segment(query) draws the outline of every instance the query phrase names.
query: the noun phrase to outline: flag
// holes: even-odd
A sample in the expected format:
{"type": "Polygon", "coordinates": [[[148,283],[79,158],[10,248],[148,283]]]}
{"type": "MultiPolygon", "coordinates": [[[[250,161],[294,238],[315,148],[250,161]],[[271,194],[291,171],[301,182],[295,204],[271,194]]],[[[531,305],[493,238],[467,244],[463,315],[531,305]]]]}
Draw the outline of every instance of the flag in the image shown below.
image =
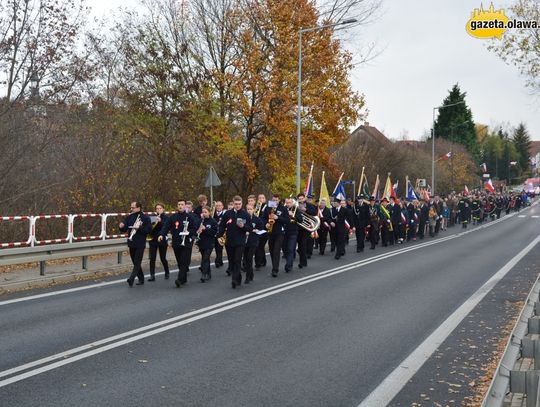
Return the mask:
{"type": "Polygon", "coordinates": [[[379,190],[380,182],[379,175],[377,174],[375,183],[372,195],[373,196],[375,197],[375,200],[379,200],[380,198],[379,194],[379,190]]]}
{"type": "Polygon", "coordinates": [[[449,152],[439,158],[441,160],[445,161],[451,158],[452,156],[452,152],[449,152]]]}
{"type": "Polygon", "coordinates": [[[397,180],[395,184],[394,183],[392,188],[393,190],[393,194],[394,194],[393,196],[397,198],[398,194],[398,186],[399,180],[397,180]]]}
{"type": "Polygon", "coordinates": [[[344,174],[344,172],[342,172],[340,176],[332,193],[332,196],[336,196],[336,191],[338,188],[340,184],[344,174]]]}
{"type": "Polygon", "coordinates": [[[480,166],[483,172],[486,173],[487,171],[487,167],[486,163],[482,163],[480,166]]]}
{"type": "Polygon", "coordinates": [[[320,191],[319,200],[325,199],[327,208],[330,204],[330,198],[326,184],[325,177],[325,173],[323,170],[322,174],[321,183],[321,187],[320,191]]]}
{"type": "Polygon", "coordinates": [[[362,194],[366,197],[364,198],[369,199],[370,194],[368,181],[367,178],[366,174],[364,174],[364,180],[362,188],[362,194]]]}
{"type": "Polygon", "coordinates": [[[411,182],[408,179],[408,177],[406,178],[407,182],[407,189],[406,198],[409,202],[410,201],[418,200],[418,197],[415,192],[411,182]]]}
{"type": "Polygon", "coordinates": [[[518,164],[518,162],[516,161],[512,161],[508,164],[510,164],[510,166],[514,166],[518,164]]]}
{"type": "Polygon", "coordinates": [[[469,194],[469,190],[467,186],[467,185],[464,186],[464,190],[463,194],[464,196],[468,196],[469,194]]]}
{"type": "Polygon", "coordinates": [[[340,200],[344,200],[346,199],[346,195],[343,182],[340,182],[336,189],[335,190],[333,195],[338,199],[340,200]]]}
{"type": "Polygon", "coordinates": [[[485,183],[485,189],[492,193],[495,193],[495,189],[492,183],[491,179],[487,179],[489,180],[485,183]]]}
{"type": "Polygon", "coordinates": [[[389,199],[392,194],[392,183],[390,177],[390,173],[388,173],[387,178],[384,189],[383,196],[384,197],[388,199],[389,199]]]}
{"type": "Polygon", "coordinates": [[[308,197],[313,197],[313,188],[312,175],[313,171],[314,163],[312,162],[309,174],[307,179],[306,184],[304,191],[305,196],[308,197]]]}

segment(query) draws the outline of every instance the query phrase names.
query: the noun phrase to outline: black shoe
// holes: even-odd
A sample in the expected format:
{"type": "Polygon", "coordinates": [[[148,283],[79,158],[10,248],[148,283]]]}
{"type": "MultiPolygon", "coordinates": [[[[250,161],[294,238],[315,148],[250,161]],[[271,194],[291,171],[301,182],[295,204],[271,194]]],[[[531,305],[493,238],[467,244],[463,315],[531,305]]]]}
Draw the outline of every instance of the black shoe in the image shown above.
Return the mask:
{"type": "Polygon", "coordinates": [[[340,256],[336,254],[334,258],[337,260],[341,259],[340,258],[340,256]]]}
{"type": "Polygon", "coordinates": [[[319,252],[319,253],[321,256],[324,255],[324,252],[319,252]]]}
{"type": "Polygon", "coordinates": [[[235,289],[237,285],[236,282],[232,281],[231,284],[232,288],[235,289]]]}
{"type": "Polygon", "coordinates": [[[152,282],[155,281],[155,277],[153,276],[151,277],[146,281],[152,282]]]}
{"type": "Polygon", "coordinates": [[[128,278],[127,281],[127,282],[130,288],[131,287],[133,286],[133,282],[132,280],[128,278]]]}
{"type": "Polygon", "coordinates": [[[134,285],[144,285],[144,280],[140,281],[139,281],[134,285]]]}
{"type": "Polygon", "coordinates": [[[251,280],[249,278],[245,278],[244,283],[245,284],[249,284],[251,280]]]}
{"type": "Polygon", "coordinates": [[[167,280],[169,279],[169,275],[167,272],[164,277],[166,281],[167,280]]]}
{"type": "Polygon", "coordinates": [[[370,249],[373,250],[375,249],[375,246],[371,246],[370,249]]]}
{"type": "Polygon", "coordinates": [[[358,248],[357,247],[356,252],[359,253],[363,252],[364,249],[362,248],[358,248]]]}
{"type": "Polygon", "coordinates": [[[227,276],[231,276],[231,273],[229,269],[227,269],[226,272],[227,276]]]}
{"type": "Polygon", "coordinates": [[[305,265],[300,264],[299,263],[298,268],[301,269],[306,266],[303,266],[305,265]]]}
{"type": "Polygon", "coordinates": [[[307,259],[311,259],[311,255],[307,255],[307,259]]]}
{"type": "Polygon", "coordinates": [[[286,273],[289,273],[291,270],[291,268],[286,266],[285,265],[285,269],[284,269],[286,273]]]}
{"type": "Polygon", "coordinates": [[[273,276],[271,277],[275,277],[274,278],[278,276],[278,273],[274,271],[272,271],[271,275],[273,276]]]}
{"type": "Polygon", "coordinates": [[[175,280],[175,284],[177,288],[180,288],[181,284],[179,280],[175,280]]]}

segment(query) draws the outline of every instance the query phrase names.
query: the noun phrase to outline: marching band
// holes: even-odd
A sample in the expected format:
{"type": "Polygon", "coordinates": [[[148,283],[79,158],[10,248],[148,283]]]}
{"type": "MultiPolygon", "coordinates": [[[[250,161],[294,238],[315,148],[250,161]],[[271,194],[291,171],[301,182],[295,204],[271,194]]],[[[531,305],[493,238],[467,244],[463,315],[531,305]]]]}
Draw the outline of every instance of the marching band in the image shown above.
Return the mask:
{"type": "Polygon", "coordinates": [[[143,212],[141,202],[131,202],[131,214],[118,226],[122,232],[129,232],[128,245],[134,268],[127,282],[131,288],[137,276],[137,286],[145,283],[141,265],[147,241],[150,248],[150,281],[155,281],[155,264],[158,251],[165,273],[165,279],[169,279],[169,266],[166,255],[170,241],[178,266],[178,274],[174,284],[179,288],[186,283],[194,245],[198,247],[201,257],[201,283],[211,280],[211,256],[214,251],[214,267],[224,266],[223,247],[227,253],[228,267],[226,273],[231,276],[231,287],[236,288],[242,284],[242,273],[246,274],[243,283],[248,284],[254,280],[254,271],[266,267],[266,246],[270,256],[272,277],[278,277],[281,258],[285,259],[284,271],[288,273],[293,270],[295,259],[299,268],[306,268],[315,248],[324,257],[330,238],[330,249],[336,261],[345,255],[350,236],[356,235],[356,253],[364,252],[365,242],[370,242],[370,249],[374,250],[380,242],[383,247],[424,239],[426,235],[433,237],[450,227],[460,224],[463,228],[499,218],[526,205],[529,199],[525,193],[490,193],[478,192],[470,196],[466,191],[461,194],[452,194],[446,197],[424,195],[423,199],[416,198],[405,200],[390,196],[378,200],[373,196],[357,195],[355,202],[335,198],[331,205],[323,198],[311,204],[311,197],[303,194],[283,200],[275,193],[268,203],[265,194],[249,195],[245,207],[241,196],[235,196],[226,209],[221,201],[213,202],[210,208],[206,195],[198,195],[198,206],[193,210],[192,202],[181,199],[177,202],[177,212],[166,217],[163,203],[155,206],[156,215],[148,216],[143,212]]]}

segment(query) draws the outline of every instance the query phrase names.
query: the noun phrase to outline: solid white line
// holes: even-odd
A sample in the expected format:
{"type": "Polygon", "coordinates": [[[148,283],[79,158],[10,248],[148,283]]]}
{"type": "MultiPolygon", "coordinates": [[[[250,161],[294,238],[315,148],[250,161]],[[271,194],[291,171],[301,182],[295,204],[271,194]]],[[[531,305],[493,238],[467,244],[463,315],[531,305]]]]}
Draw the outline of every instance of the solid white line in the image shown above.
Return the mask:
{"type": "Polygon", "coordinates": [[[451,333],[461,322],[493,288],[521,259],[531,251],[540,240],[540,234],[528,245],[515,256],[473,294],[403,361],[388,375],[374,391],[359,404],[359,407],[380,407],[388,405],[401,390],[451,333]]]}
{"type": "Polygon", "coordinates": [[[518,218],[524,218],[527,216],[525,215],[518,215],[518,218]]]}
{"type": "Polygon", "coordinates": [[[540,216],[536,215],[534,215],[530,217],[534,218],[539,218],[540,216]]]}

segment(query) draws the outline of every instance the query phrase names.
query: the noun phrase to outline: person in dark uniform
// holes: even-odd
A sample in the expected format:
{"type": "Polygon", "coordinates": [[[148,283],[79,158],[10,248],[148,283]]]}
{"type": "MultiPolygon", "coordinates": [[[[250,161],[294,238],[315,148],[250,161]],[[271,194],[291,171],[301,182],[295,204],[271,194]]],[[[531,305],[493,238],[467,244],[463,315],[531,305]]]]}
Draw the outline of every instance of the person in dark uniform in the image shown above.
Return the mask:
{"type": "Polygon", "coordinates": [[[248,219],[248,213],[242,207],[242,198],[236,195],[233,199],[233,209],[226,212],[222,219],[221,223],[219,227],[218,238],[223,236],[226,231],[226,245],[229,255],[229,268],[232,278],[231,284],[233,289],[241,285],[242,281],[241,268],[242,257],[246,243],[246,234],[252,230],[252,226],[248,219]]]}
{"type": "MultiPolygon", "coordinates": [[[[308,232],[307,237],[306,253],[307,259],[310,259],[313,254],[313,251],[317,237],[318,232],[317,231],[313,232],[308,232]]],[[[308,195],[306,198],[306,213],[313,216],[317,216],[318,211],[317,207],[313,202],[312,196],[308,195]]]]}
{"type": "Polygon", "coordinates": [[[496,198],[495,199],[495,211],[496,219],[500,219],[501,213],[504,206],[504,201],[500,193],[498,193],[496,198]]]}
{"type": "Polygon", "coordinates": [[[462,226],[462,228],[467,228],[469,221],[471,211],[469,205],[469,201],[467,198],[463,197],[459,200],[458,205],[458,212],[459,216],[462,226]]]}
{"type": "MultiPolygon", "coordinates": [[[[297,242],[299,258],[299,268],[307,267],[307,253],[308,239],[310,239],[311,232],[299,226],[298,227],[297,242]]],[[[299,193],[297,197],[298,201],[298,208],[297,213],[301,213],[300,210],[311,216],[316,216],[317,212],[317,208],[313,205],[306,202],[306,197],[303,193],[299,193]]]]}
{"type": "Polygon", "coordinates": [[[327,243],[328,234],[331,227],[330,224],[332,221],[330,209],[326,207],[326,199],[320,199],[318,206],[318,216],[320,220],[320,225],[318,231],[317,245],[320,255],[324,255],[327,243]]]}
{"type": "Polygon", "coordinates": [[[150,218],[142,212],[142,206],[140,202],[135,201],[130,204],[131,213],[127,216],[125,220],[119,224],[120,231],[124,233],[129,230],[128,244],[129,252],[133,265],[133,269],[131,274],[127,281],[128,285],[132,287],[136,276],[138,280],[137,286],[144,284],[144,274],[141,265],[146,245],[146,240],[147,234],[151,232],[152,227],[150,218]]]}
{"type": "Polygon", "coordinates": [[[208,199],[206,195],[200,194],[197,199],[199,204],[193,211],[194,214],[200,218],[202,218],[202,209],[208,205],[208,199]]]}
{"type": "Polygon", "coordinates": [[[380,211],[380,226],[381,242],[383,247],[387,247],[391,240],[393,235],[392,222],[392,216],[388,207],[389,205],[389,200],[384,196],[379,207],[380,211]]]}
{"type": "Polygon", "coordinates": [[[481,202],[477,196],[474,196],[470,206],[472,217],[472,221],[473,225],[476,225],[480,223],[481,202]]]}
{"type": "Polygon", "coordinates": [[[164,241],[158,242],[159,234],[167,218],[164,212],[165,212],[163,204],[158,203],[155,207],[155,211],[157,214],[152,224],[152,230],[149,235],[150,238],[149,243],[149,247],[150,261],[149,265],[150,271],[150,277],[147,281],[155,281],[155,270],[157,253],[159,250],[159,256],[165,272],[165,279],[169,279],[169,267],[167,257],[168,244],[166,240],[164,241]]]}
{"type": "Polygon", "coordinates": [[[158,238],[158,242],[165,240],[168,233],[170,232],[172,236],[172,246],[179,269],[177,278],[174,283],[178,288],[187,282],[187,275],[191,261],[192,247],[196,237],[199,224],[194,221],[194,216],[185,211],[186,200],[180,199],[177,203],[177,212],[168,217],[161,230],[158,238]]]}
{"type": "Polygon", "coordinates": [[[429,220],[429,208],[427,203],[425,199],[420,200],[418,219],[418,230],[417,234],[420,239],[424,239],[425,234],[426,226],[429,220]]]}
{"type": "Polygon", "coordinates": [[[339,205],[340,207],[340,203],[334,200],[332,203],[332,207],[330,208],[331,214],[333,221],[331,225],[331,228],[329,232],[330,242],[330,246],[331,252],[334,252],[336,248],[336,229],[334,225],[333,227],[332,224],[336,225],[335,224],[335,220],[334,215],[335,212],[334,209],[336,209],[339,205]]]}
{"type": "Polygon", "coordinates": [[[256,233],[265,229],[262,219],[256,216],[254,206],[249,204],[245,207],[248,213],[248,220],[251,224],[252,228],[248,235],[243,255],[243,269],[245,273],[245,278],[244,283],[247,284],[253,281],[254,276],[253,267],[254,254],[258,247],[260,235],[256,233]]]}
{"type": "Polygon", "coordinates": [[[347,204],[345,200],[336,199],[335,200],[338,204],[332,211],[333,227],[335,230],[335,237],[336,251],[335,258],[336,260],[345,255],[345,240],[346,236],[350,231],[354,232],[354,221],[351,214],[346,205],[347,204]]]}
{"type": "MultiPolygon", "coordinates": [[[[286,259],[285,272],[289,273],[292,269],[295,256],[295,250],[296,250],[300,226],[298,226],[302,221],[302,215],[298,209],[294,207],[294,200],[291,198],[286,198],[285,205],[290,219],[289,223],[285,225],[285,234],[284,238],[283,249],[286,259]]],[[[304,248],[303,255],[305,260],[305,246],[304,248]]]]}
{"type": "MultiPolygon", "coordinates": [[[[265,250],[265,247],[268,240],[268,233],[258,235],[258,245],[255,251],[255,269],[259,269],[266,266],[267,262],[265,250]]],[[[266,196],[263,194],[259,194],[257,198],[257,203],[255,207],[254,215],[262,221],[264,226],[267,223],[267,219],[263,219],[267,208],[266,196]]]]}
{"type": "Polygon", "coordinates": [[[290,221],[289,215],[287,210],[280,202],[280,195],[274,194],[265,211],[263,218],[265,222],[265,226],[268,232],[268,241],[270,254],[272,262],[272,277],[277,277],[279,270],[280,257],[285,233],[285,227],[290,221]]]}
{"type": "Polygon", "coordinates": [[[414,202],[409,201],[406,207],[408,216],[407,217],[408,221],[407,236],[407,241],[411,240],[416,241],[416,234],[419,216],[418,215],[418,210],[415,204],[419,201],[412,201],[414,202]]]}
{"type": "Polygon", "coordinates": [[[215,219],[210,216],[210,208],[206,206],[202,208],[201,216],[202,215],[201,223],[198,229],[197,233],[199,237],[198,246],[201,253],[201,276],[200,281],[204,283],[206,281],[211,279],[210,257],[215,244],[216,237],[218,230],[218,225],[215,219]]]}
{"type": "Polygon", "coordinates": [[[371,196],[369,199],[369,204],[368,208],[369,214],[369,222],[368,226],[369,234],[369,239],[371,244],[370,249],[374,250],[379,241],[380,215],[379,207],[375,203],[375,197],[371,196]]]}
{"type": "Polygon", "coordinates": [[[366,197],[362,194],[356,197],[357,199],[354,208],[355,234],[356,232],[356,253],[363,252],[365,246],[366,234],[366,229],[368,225],[369,221],[369,206],[365,199],[366,197]]]}
{"type": "MultiPolygon", "coordinates": [[[[223,257],[223,247],[218,242],[216,237],[214,243],[215,257],[215,267],[218,268],[224,266],[223,257]]],[[[215,201],[215,212],[213,218],[217,223],[218,227],[225,212],[224,210],[224,206],[222,201],[215,201]]]]}
{"type": "Polygon", "coordinates": [[[391,216],[392,227],[393,231],[393,238],[391,244],[395,243],[396,244],[402,241],[401,226],[400,228],[401,222],[401,205],[394,196],[390,196],[390,204],[388,205],[391,216]]]}

